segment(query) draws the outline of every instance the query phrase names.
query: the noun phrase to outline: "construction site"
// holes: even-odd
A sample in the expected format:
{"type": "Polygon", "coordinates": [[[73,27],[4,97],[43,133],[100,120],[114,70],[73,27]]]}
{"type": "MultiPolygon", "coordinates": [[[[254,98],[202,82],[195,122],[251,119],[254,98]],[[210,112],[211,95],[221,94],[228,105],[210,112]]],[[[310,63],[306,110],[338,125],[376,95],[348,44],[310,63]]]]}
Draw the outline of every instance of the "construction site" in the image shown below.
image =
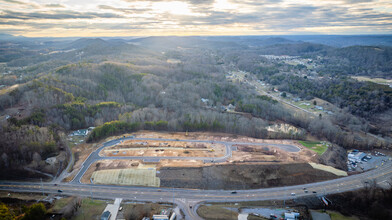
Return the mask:
{"type": "MultiPolygon", "coordinates": [[[[164,133],[144,131],[110,138],[95,145],[95,148],[109,141],[117,141],[113,144],[103,147],[97,152],[98,158],[89,165],[80,180],[83,183],[159,187],[195,188],[202,189],[252,189],[257,188],[301,184],[332,179],[348,175],[344,170],[337,169],[332,166],[320,164],[323,156],[317,153],[314,149],[306,147],[294,140],[266,140],[234,135],[199,132],[191,133],[164,133]]],[[[88,148],[85,143],[83,147],[91,150],[84,153],[92,152],[93,148],[88,148]]],[[[80,168],[81,163],[77,160],[76,162],[80,168]]],[[[87,157],[80,154],[81,159],[87,157]]],[[[327,149],[328,155],[332,154],[327,149]]],[[[78,150],[77,146],[74,150],[78,150]]]]}

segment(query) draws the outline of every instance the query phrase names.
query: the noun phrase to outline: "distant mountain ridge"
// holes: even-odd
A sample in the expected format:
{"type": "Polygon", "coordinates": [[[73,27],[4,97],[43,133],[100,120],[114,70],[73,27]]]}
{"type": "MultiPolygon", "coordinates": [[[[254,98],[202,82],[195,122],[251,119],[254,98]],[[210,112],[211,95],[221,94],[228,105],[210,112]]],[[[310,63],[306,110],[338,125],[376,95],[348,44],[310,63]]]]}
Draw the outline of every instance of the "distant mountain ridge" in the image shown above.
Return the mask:
{"type": "Polygon", "coordinates": [[[87,47],[97,45],[95,46],[102,45],[109,45],[109,43],[99,38],[81,38],[79,39],[74,41],[67,45],[68,46],[64,49],[70,50],[68,49],[81,49],[87,47]]]}

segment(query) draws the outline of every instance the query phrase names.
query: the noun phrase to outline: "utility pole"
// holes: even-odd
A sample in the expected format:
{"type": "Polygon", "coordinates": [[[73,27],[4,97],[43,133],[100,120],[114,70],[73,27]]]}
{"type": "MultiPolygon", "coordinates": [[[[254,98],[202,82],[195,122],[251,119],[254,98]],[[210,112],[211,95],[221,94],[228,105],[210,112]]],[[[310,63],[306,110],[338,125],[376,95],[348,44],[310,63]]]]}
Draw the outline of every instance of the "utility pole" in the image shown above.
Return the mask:
{"type": "Polygon", "coordinates": [[[173,213],[174,211],[174,204],[175,196],[174,191],[174,187],[172,187],[173,197],[173,213]]]}

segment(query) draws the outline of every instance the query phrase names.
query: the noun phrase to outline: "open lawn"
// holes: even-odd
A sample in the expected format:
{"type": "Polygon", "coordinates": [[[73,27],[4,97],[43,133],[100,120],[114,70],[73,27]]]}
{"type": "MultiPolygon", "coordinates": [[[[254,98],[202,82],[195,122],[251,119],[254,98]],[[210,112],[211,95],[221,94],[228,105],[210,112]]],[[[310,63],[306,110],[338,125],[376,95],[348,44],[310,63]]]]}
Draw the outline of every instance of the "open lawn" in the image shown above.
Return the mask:
{"type": "Polygon", "coordinates": [[[331,211],[327,211],[328,215],[329,214],[331,218],[331,220],[357,220],[360,219],[354,216],[345,216],[338,212],[331,211]]]}
{"type": "Polygon", "coordinates": [[[67,204],[71,202],[74,198],[72,197],[64,197],[66,198],[57,199],[54,203],[53,207],[51,209],[52,212],[58,212],[66,206],[67,206],[67,204]]]}
{"type": "Polygon", "coordinates": [[[216,205],[209,206],[203,205],[199,207],[197,211],[198,215],[204,219],[208,219],[227,220],[237,220],[238,218],[238,213],[224,208],[216,205]]]}
{"type": "Polygon", "coordinates": [[[143,204],[124,204],[122,205],[123,209],[122,211],[126,219],[141,219],[146,216],[150,217],[152,220],[152,216],[155,215],[161,214],[162,209],[163,210],[168,209],[174,207],[171,205],[166,204],[150,203],[147,203],[143,204]]]}
{"type": "Polygon", "coordinates": [[[321,142],[309,141],[300,141],[298,142],[307,148],[316,152],[320,155],[321,155],[326,151],[328,147],[326,143],[321,142]]]}
{"type": "Polygon", "coordinates": [[[135,169],[115,169],[95,171],[92,175],[92,178],[95,184],[102,184],[123,185],[132,185],[143,186],[160,187],[160,179],[156,175],[156,168],[137,168],[135,169]]]}
{"type": "Polygon", "coordinates": [[[346,171],[340,170],[333,167],[321,164],[313,163],[309,162],[310,165],[315,169],[317,169],[332,173],[338,176],[346,176],[348,175],[346,171]]]}
{"type": "Polygon", "coordinates": [[[98,200],[94,200],[87,198],[85,199],[83,199],[82,202],[81,208],[79,208],[78,213],[74,216],[73,220],[95,219],[99,219],[107,204],[105,201],[98,200]]]}
{"type": "Polygon", "coordinates": [[[41,200],[45,198],[46,198],[46,194],[44,197],[41,193],[23,193],[9,192],[3,191],[1,192],[0,193],[0,198],[14,198],[22,200],[41,200]]]}
{"type": "Polygon", "coordinates": [[[385,79],[381,78],[373,78],[362,76],[358,76],[354,77],[351,77],[359,81],[368,81],[373,82],[379,84],[391,84],[392,82],[392,80],[385,79]]]}
{"type": "Polygon", "coordinates": [[[292,103],[295,105],[299,107],[304,109],[311,110],[311,107],[312,109],[313,105],[308,105],[302,104],[302,101],[301,104],[292,103]]]}

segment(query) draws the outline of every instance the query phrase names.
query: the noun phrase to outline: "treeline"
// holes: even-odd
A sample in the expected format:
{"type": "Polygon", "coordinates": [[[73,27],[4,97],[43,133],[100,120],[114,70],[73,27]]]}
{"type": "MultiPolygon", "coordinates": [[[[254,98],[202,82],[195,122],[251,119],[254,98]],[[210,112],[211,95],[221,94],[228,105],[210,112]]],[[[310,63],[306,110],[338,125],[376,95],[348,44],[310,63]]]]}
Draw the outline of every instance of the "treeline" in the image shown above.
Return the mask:
{"type": "Polygon", "coordinates": [[[105,122],[110,121],[117,119],[119,114],[133,109],[133,107],[129,105],[126,105],[115,102],[102,102],[95,104],[87,104],[83,100],[54,106],[46,110],[49,123],[54,123],[68,130],[72,130],[89,127],[101,124],[105,122]]]}
{"type": "Polygon", "coordinates": [[[289,44],[279,44],[271,45],[261,48],[257,51],[259,54],[268,55],[280,55],[301,56],[310,56],[325,55],[330,51],[334,50],[335,48],[321,44],[307,43],[306,41],[305,43],[289,44]]]}
{"type": "Polygon", "coordinates": [[[23,206],[18,208],[16,207],[11,206],[9,207],[5,204],[4,203],[0,203],[0,219],[5,220],[11,220],[15,219],[26,220],[34,220],[45,219],[47,213],[47,209],[43,203],[36,203],[29,206],[28,207],[24,205],[23,206]]]}
{"type": "Polygon", "coordinates": [[[286,91],[306,99],[317,97],[328,101],[336,105],[341,108],[346,108],[353,114],[363,117],[369,117],[377,113],[383,112],[392,108],[392,88],[384,85],[381,85],[370,82],[360,82],[356,80],[348,78],[335,78],[329,79],[325,78],[320,80],[312,80],[301,77],[282,74],[278,74],[269,78],[268,82],[278,87],[282,91],[286,91]]]}
{"type": "Polygon", "coordinates": [[[350,216],[353,215],[366,219],[372,219],[376,220],[383,219],[392,219],[392,189],[386,189],[377,187],[376,182],[372,181],[365,185],[365,188],[354,192],[348,192],[340,194],[332,195],[328,197],[332,202],[332,206],[327,208],[343,213],[342,214],[350,216]]]}
{"type": "Polygon", "coordinates": [[[18,172],[25,173],[24,168],[27,167],[34,170],[38,170],[50,174],[55,175],[60,170],[66,167],[67,163],[67,154],[65,151],[66,145],[65,136],[63,132],[54,126],[49,128],[45,127],[40,127],[32,125],[16,125],[10,125],[2,129],[0,133],[0,147],[1,151],[0,160],[0,168],[5,171],[0,176],[3,179],[8,179],[23,178],[23,176],[18,176],[18,172]],[[53,164],[48,164],[44,161],[49,157],[56,157],[56,162],[53,164]]]}
{"type": "Polygon", "coordinates": [[[139,129],[139,123],[132,123],[117,121],[111,121],[113,122],[108,122],[104,124],[93,129],[93,130],[90,134],[87,140],[89,142],[95,141],[111,136],[124,133],[131,132],[135,131],[139,129]]]}
{"type": "MultiPolygon", "coordinates": [[[[377,77],[383,77],[390,78],[392,71],[392,47],[382,46],[352,46],[341,48],[336,48],[320,44],[308,43],[299,43],[295,44],[279,44],[262,47],[253,52],[264,55],[284,55],[299,56],[313,59],[318,64],[316,70],[321,74],[337,76],[342,75],[355,75],[377,77]]],[[[257,73],[259,70],[255,69],[251,72],[257,73]]],[[[268,73],[268,70],[263,72],[268,73]]]]}
{"type": "Polygon", "coordinates": [[[318,70],[319,72],[324,74],[341,75],[353,75],[377,77],[383,77],[390,78],[392,71],[392,47],[380,46],[381,47],[373,46],[352,46],[328,51],[328,53],[324,56],[320,62],[322,64],[318,70]]]}
{"type": "MultiPolygon", "coordinates": [[[[290,77],[288,73],[309,71],[304,65],[295,66],[269,60],[260,56],[262,49],[258,48],[239,47],[235,50],[230,47],[223,47],[218,50],[193,46],[188,50],[167,49],[165,54],[157,53],[148,53],[137,54],[130,52],[125,56],[120,56],[123,52],[134,47],[127,47],[118,54],[110,52],[104,56],[100,50],[96,51],[89,47],[92,59],[57,67],[22,85],[13,91],[0,96],[0,104],[3,109],[16,106],[26,106],[30,109],[40,109],[21,121],[12,119],[11,124],[18,126],[30,124],[41,126],[47,126],[54,124],[68,131],[93,126],[98,128],[92,134],[90,141],[95,141],[113,134],[117,134],[128,130],[139,129],[178,131],[211,131],[224,132],[262,138],[305,138],[305,132],[294,134],[272,134],[266,130],[271,123],[287,123],[306,130],[323,138],[348,146],[352,143],[351,139],[358,140],[354,135],[342,136],[346,131],[337,126],[335,122],[324,119],[310,119],[303,115],[294,113],[267,96],[259,96],[253,88],[245,84],[229,82],[226,78],[227,71],[242,69],[255,73],[259,78],[281,87],[280,89],[308,98],[315,96],[323,98],[339,105],[358,115],[372,114],[389,108],[388,91],[365,84],[359,87],[349,80],[320,82],[312,81],[299,77],[290,77]],[[236,113],[221,111],[229,104],[236,106],[236,113]],[[179,59],[179,63],[169,63],[166,59],[179,59]]],[[[282,50],[286,54],[311,56],[329,51],[329,47],[306,43],[287,46],[287,50],[282,50]]],[[[76,47],[83,48],[87,45],[103,44],[98,48],[113,47],[102,40],[74,42],[76,47]]],[[[353,120],[348,129],[365,131],[365,124],[353,120]]],[[[265,47],[264,51],[272,50],[285,45],[265,47]]]]}

